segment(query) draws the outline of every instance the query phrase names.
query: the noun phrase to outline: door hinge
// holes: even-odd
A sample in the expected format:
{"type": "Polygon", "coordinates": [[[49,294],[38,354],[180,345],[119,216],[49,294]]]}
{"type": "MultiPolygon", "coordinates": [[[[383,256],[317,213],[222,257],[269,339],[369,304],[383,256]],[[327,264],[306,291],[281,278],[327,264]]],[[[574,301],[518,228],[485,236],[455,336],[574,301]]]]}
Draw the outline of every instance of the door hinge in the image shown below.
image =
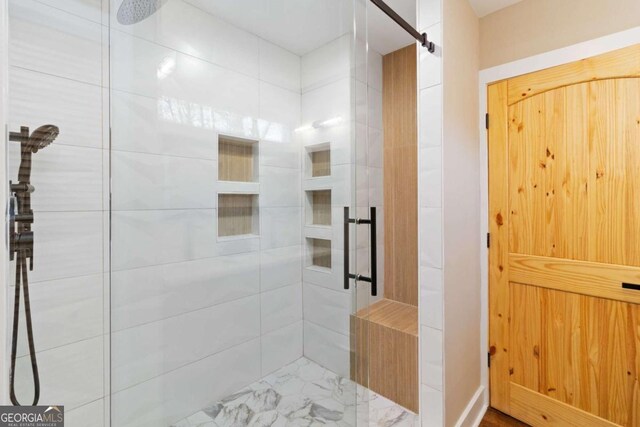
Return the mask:
{"type": "Polygon", "coordinates": [[[486,113],[485,116],[485,127],[488,131],[489,127],[489,113],[486,113]]]}
{"type": "Polygon", "coordinates": [[[487,249],[488,248],[490,248],[491,241],[491,237],[490,233],[487,233],[486,240],[487,249]]]}
{"type": "Polygon", "coordinates": [[[487,365],[490,369],[491,363],[491,354],[489,351],[487,354],[487,365]]]}

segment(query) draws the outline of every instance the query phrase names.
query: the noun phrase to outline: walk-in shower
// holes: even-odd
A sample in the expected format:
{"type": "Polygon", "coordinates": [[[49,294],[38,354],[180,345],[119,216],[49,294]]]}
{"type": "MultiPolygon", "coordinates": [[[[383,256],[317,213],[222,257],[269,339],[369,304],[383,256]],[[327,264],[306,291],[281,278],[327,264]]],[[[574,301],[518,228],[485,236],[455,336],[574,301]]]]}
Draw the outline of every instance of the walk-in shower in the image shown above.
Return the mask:
{"type": "Polygon", "coordinates": [[[9,0],[9,131],[24,127],[7,141],[8,178],[14,198],[12,247],[16,258],[5,262],[17,274],[3,290],[8,300],[24,301],[26,314],[13,322],[10,384],[1,391],[8,402],[64,406],[67,427],[130,427],[281,425],[414,425],[419,411],[418,385],[417,230],[416,57],[427,37],[404,31],[415,26],[415,2],[398,0],[390,4],[407,25],[399,27],[371,1],[358,0],[9,0]],[[25,275],[36,254],[35,268],[25,275]]]}

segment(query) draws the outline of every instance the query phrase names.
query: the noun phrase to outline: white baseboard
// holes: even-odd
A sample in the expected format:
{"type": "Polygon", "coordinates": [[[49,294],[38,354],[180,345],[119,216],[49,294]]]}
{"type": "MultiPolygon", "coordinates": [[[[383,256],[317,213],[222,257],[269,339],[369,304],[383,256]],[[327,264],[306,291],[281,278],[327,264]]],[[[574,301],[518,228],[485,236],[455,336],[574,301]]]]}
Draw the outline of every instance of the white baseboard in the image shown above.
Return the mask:
{"type": "Polygon", "coordinates": [[[457,427],[478,427],[488,408],[488,403],[485,398],[486,395],[484,386],[480,386],[470,401],[455,425],[457,427]]]}

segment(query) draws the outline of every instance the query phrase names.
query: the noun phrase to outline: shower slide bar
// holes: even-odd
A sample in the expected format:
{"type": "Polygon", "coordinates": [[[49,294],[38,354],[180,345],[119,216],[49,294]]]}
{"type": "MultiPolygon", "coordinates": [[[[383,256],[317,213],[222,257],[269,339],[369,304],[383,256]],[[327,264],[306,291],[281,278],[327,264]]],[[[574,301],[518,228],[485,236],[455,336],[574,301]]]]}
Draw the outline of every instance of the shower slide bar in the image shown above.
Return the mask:
{"type": "Polygon", "coordinates": [[[370,0],[374,4],[399,25],[413,37],[420,42],[422,46],[427,48],[430,53],[435,53],[435,45],[433,42],[429,41],[426,33],[421,33],[414,28],[382,0],[370,0]]]}
{"type": "Polygon", "coordinates": [[[376,238],[377,230],[376,207],[370,207],[370,219],[350,218],[349,207],[344,207],[344,234],[343,238],[344,248],[343,254],[344,266],[344,289],[349,290],[349,280],[354,279],[357,281],[367,282],[371,284],[371,296],[377,296],[377,245],[376,238]],[[370,248],[371,266],[370,264],[371,277],[350,273],[349,226],[352,223],[357,225],[362,224],[370,225],[370,248]]]}

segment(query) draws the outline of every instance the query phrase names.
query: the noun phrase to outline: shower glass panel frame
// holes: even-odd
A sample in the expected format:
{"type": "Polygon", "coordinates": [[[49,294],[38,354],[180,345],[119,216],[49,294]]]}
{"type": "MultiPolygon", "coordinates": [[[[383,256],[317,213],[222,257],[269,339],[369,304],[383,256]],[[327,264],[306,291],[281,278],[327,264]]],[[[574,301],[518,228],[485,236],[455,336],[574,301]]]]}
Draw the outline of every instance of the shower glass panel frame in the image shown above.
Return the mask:
{"type": "MultiPolygon", "coordinates": [[[[143,21],[122,25],[113,1],[109,19],[111,264],[110,313],[110,421],[113,426],[195,425],[208,422],[307,421],[340,422],[347,427],[368,421],[368,393],[353,381],[360,358],[355,356],[352,315],[369,306],[370,288],[362,281],[349,280],[349,289],[343,288],[343,208],[348,207],[353,217],[369,218],[367,169],[356,160],[365,152],[368,136],[357,131],[367,119],[366,94],[358,90],[366,75],[366,1],[323,1],[296,7],[294,0],[267,2],[214,2],[202,0],[170,0],[143,21]]],[[[349,273],[369,276],[368,226],[352,224],[349,228],[349,273]]]]}
{"type": "MultiPolygon", "coordinates": [[[[7,133],[50,124],[60,128],[54,143],[32,155],[34,270],[29,272],[35,347],[40,370],[40,405],[65,405],[66,426],[166,426],[244,418],[253,421],[282,416],[338,422],[344,427],[368,423],[369,392],[354,381],[369,348],[356,348],[353,315],[370,307],[371,289],[367,282],[351,280],[344,290],[343,208],[354,218],[368,219],[371,202],[368,163],[367,0],[318,0],[301,7],[296,0],[165,0],[153,14],[117,20],[122,0],[9,0],[9,78],[7,133]]],[[[368,224],[349,224],[348,273],[371,277],[368,224]]],[[[20,402],[28,404],[34,392],[21,302],[15,391],[20,402]]],[[[21,156],[18,141],[6,142],[7,181],[16,179],[21,156]]],[[[13,300],[15,263],[6,259],[8,285],[2,289],[10,307],[13,300]]],[[[11,337],[11,318],[4,331],[11,337]]]]}

